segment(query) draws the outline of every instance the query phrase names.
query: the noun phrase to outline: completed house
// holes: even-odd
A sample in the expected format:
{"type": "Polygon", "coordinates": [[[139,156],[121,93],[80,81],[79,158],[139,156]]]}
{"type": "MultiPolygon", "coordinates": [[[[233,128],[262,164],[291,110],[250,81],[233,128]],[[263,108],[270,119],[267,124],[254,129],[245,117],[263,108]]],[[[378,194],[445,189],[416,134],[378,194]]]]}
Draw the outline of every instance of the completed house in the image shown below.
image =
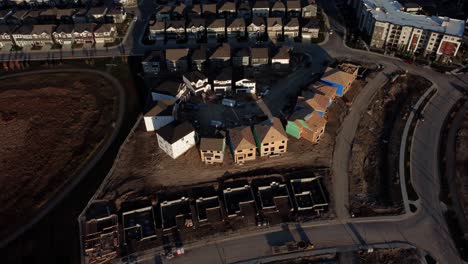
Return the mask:
{"type": "Polygon", "coordinates": [[[282,46],[278,51],[274,57],[273,55],[272,62],[273,67],[278,68],[285,68],[289,67],[290,61],[290,59],[289,48],[285,46],[282,46]]]}
{"type": "Polygon", "coordinates": [[[159,147],[162,150],[173,159],[177,158],[186,152],[191,148],[195,146],[195,141],[196,137],[195,130],[189,122],[186,121],[182,123],[171,123],[163,127],[157,131],[157,139],[159,147]]]}
{"type": "Polygon", "coordinates": [[[102,44],[113,43],[116,41],[117,37],[117,28],[115,24],[100,24],[95,28],[94,33],[95,42],[98,44],[100,43],[102,44]]]}
{"type": "Polygon", "coordinates": [[[305,4],[302,8],[302,18],[307,18],[316,17],[317,15],[317,5],[315,0],[306,0],[306,6],[305,4]]]}
{"type": "Polygon", "coordinates": [[[163,21],[158,21],[151,25],[150,24],[149,31],[149,38],[150,40],[154,40],[157,42],[163,42],[165,39],[165,22],[163,21]]]}
{"type": "Polygon", "coordinates": [[[270,17],[285,17],[286,13],[286,8],[284,4],[281,0],[277,0],[279,1],[275,1],[271,8],[270,17]]]}
{"type": "Polygon", "coordinates": [[[232,58],[233,65],[239,67],[245,66],[249,66],[250,64],[250,49],[248,48],[241,48],[236,52],[232,58]]]}
{"type": "Polygon", "coordinates": [[[211,64],[217,67],[222,67],[227,66],[230,64],[231,54],[231,48],[229,44],[225,43],[224,43],[219,47],[218,47],[210,57],[210,64],[211,64]]]}
{"type": "Polygon", "coordinates": [[[253,132],[256,144],[259,151],[260,156],[267,156],[278,155],[286,153],[287,149],[288,139],[287,135],[280,120],[276,117],[268,120],[254,126],[253,132]]]}
{"type": "Polygon", "coordinates": [[[253,21],[248,25],[247,30],[249,38],[252,39],[257,40],[265,36],[266,36],[266,26],[265,19],[262,17],[255,17],[251,20],[253,21]]]}
{"type": "Polygon", "coordinates": [[[219,95],[226,94],[226,93],[231,91],[232,89],[232,69],[230,68],[224,68],[213,81],[213,88],[215,93],[219,95]]]}
{"type": "Polygon", "coordinates": [[[148,112],[144,114],[144,121],[146,129],[148,132],[157,130],[174,121],[174,118],[176,110],[176,105],[174,100],[168,100],[166,101],[162,100],[157,102],[155,106],[148,111],[148,112]]]}
{"type": "Polygon", "coordinates": [[[188,40],[193,41],[198,41],[203,40],[206,36],[206,28],[205,19],[201,18],[194,18],[190,20],[190,21],[187,25],[186,29],[188,40]]]}
{"type": "Polygon", "coordinates": [[[249,79],[245,78],[235,82],[235,89],[236,93],[253,94],[257,93],[256,92],[256,81],[252,79],[249,79]]]}
{"type": "Polygon", "coordinates": [[[236,5],[234,2],[228,1],[224,1],[226,2],[221,3],[218,9],[217,8],[218,17],[223,18],[232,18],[236,17],[236,5]]]}
{"type": "Polygon", "coordinates": [[[267,25],[268,35],[270,39],[275,40],[282,39],[283,37],[283,25],[282,18],[276,17],[268,17],[267,20],[267,25]]]}
{"type": "Polygon", "coordinates": [[[74,32],[74,25],[72,24],[60,24],[53,33],[53,37],[55,42],[61,45],[72,45],[74,42],[73,34],[74,32]]]}
{"type": "Polygon", "coordinates": [[[225,30],[225,23],[226,25],[225,19],[216,19],[207,25],[207,34],[208,42],[216,42],[220,41],[224,39],[226,35],[225,30]]]}
{"type": "Polygon", "coordinates": [[[200,140],[200,144],[199,148],[202,162],[206,164],[208,164],[223,163],[224,159],[224,154],[226,145],[224,137],[202,137],[200,140]]]}
{"type": "Polygon", "coordinates": [[[81,24],[75,24],[75,26],[73,34],[73,38],[75,43],[83,45],[92,45],[95,43],[93,31],[96,26],[96,24],[92,23],[83,23],[81,24]]]}
{"type": "Polygon", "coordinates": [[[195,49],[192,51],[191,60],[192,71],[193,70],[203,71],[204,70],[206,66],[207,56],[207,52],[206,47],[202,45],[200,48],[195,49]]]}
{"type": "Polygon", "coordinates": [[[301,33],[303,39],[316,39],[319,37],[320,25],[320,20],[318,19],[310,19],[302,26],[301,33]]]}
{"type": "Polygon", "coordinates": [[[295,38],[299,36],[299,22],[298,18],[293,17],[292,19],[291,17],[284,27],[284,37],[292,40],[295,38]]]}
{"type": "Polygon", "coordinates": [[[111,23],[115,23],[120,24],[118,23],[123,23],[127,17],[127,14],[123,8],[119,7],[115,7],[108,11],[106,15],[106,20],[111,23]]]}
{"type": "Polygon", "coordinates": [[[168,71],[173,72],[183,72],[187,71],[188,67],[188,55],[189,49],[185,48],[181,48],[177,49],[166,49],[166,56],[165,54],[166,62],[166,66],[168,71]]]}
{"type": "Polygon", "coordinates": [[[150,75],[155,76],[159,75],[159,74],[164,66],[164,62],[163,53],[160,51],[152,51],[147,57],[143,59],[142,64],[143,71],[145,75],[150,75]]]}
{"type": "Polygon", "coordinates": [[[246,36],[245,35],[245,31],[246,27],[245,20],[242,18],[235,18],[229,23],[226,29],[227,33],[227,37],[232,40],[235,39],[246,36]]]}
{"type": "Polygon", "coordinates": [[[299,0],[288,0],[287,3],[287,11],[288,17],[300,17],[301,15],[301,1],[299,0]]]}
{"type": "Polygon", "coordinates": [[[172,6],[168,5],[164,5],[163,7],[156,12],[156,21],[167,21],[171,19],[172,6]]]}
{"type": "Polygon", "coordinates": [[[25,24],[16,29],[12,35],[16,45],[22,47],[43,46],[47,44],[51,45],[54,43],[52,38],[52,34],[55,28],[55,25],[33,25],[25,24]]]}
{"type": "Polygon", "coordinates": [[[231,153],[236,164],[241,164],[247,161],[256,160],[256,147],[254,138],[250,127],[246,126],[247,127],[238,127],[229,129],[229,139],[228,143],[230,148],[231,153]]]}
{"type": "Polygon", "coordinates": [[[208,78],[205,75],[198,71],[192,71],[194,72],[189,72],[184,74],[183,76],[183,80],[187,87],[191,90],[193,94],[197,95],[202,93],[206,93],[211,90],[211,86],[208,82],[208,78]]]}
{"type": "Polygon", "coordinates": [[[216,3],[205,3],[203,4],[202,5],[202,16],[206,18],[212,18],[216,17],[217,13],[217,7],[216,3]]]}
{"type": "Polygon", "coordinates": [[[180,40],[185,39],[185,28],[186,30],[185,24],[185,20],[180,20],[176,21],[166,21],[166,28],[165,26],[166,32],[166,40],[180,40]]]}
{"type": "Polygon", "coordinates": [[[0,49],[2,49],[5,47],[9,48],[13,45],[13,41],[11,35],[14,30],[15,26],[11,25],[0,25],[0,49]]]}
{"type": "Polygon", "coordinates": [[[269,63],[269,52],[268,48],[252,48],[251,51],[251,66],[256,67],[264,67],[268,65],[269,63]]]}
{"type": "Polygon", "coordinates": [[[239,7],[237,11],[237,17],[239,18],[250,19],[252,16],[252,10],[248,1],[240,3],[239,7]]]}
{"type": "Polygon", "coordinates": [[[257,0],[254,5],[252,9],[252,13],[253,17],[265,17],[265,18],[269,16],[270,7],[269,6],[269,2],[266,0],[257,0]]]}

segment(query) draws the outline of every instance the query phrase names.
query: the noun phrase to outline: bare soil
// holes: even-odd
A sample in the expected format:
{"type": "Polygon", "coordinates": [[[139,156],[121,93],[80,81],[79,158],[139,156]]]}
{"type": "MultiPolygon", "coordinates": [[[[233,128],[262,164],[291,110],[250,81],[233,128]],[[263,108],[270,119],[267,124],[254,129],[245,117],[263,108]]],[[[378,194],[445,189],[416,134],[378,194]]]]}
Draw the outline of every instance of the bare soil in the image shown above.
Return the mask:
{"type": "Polygon", "coordinates": [[[394,84],[390,83],[376,93],[371,104],[361,118],[353,143],[350,170],[350,197],[351,209],[355,216],[366,216],[396,214],[403,212],[402,201],[398,170],[398,162],[401,137],[407,117],[412,107],[431,84],[424,78],[412,75],[399,78],[394,84]]]}
{"type": "Polygon", "coordinates": [[[331,159],[331,153],[334,141],[329,134],[325,134],[319,144],[314,145],[303,139],[298,140],[291,137],[288,146],[288,151],[284,156],[274,158],[258,157],[256,161],[247,162],[243,165],[235,165],[231,154],[226,150],[224,164],[214,165],[206,165],[201,162],[199,151],[194,147],[177,159],[173,159],[159,149],[155,133],[145,131],[144,122],[140,122],[134,132],[122,148],[120,154],[117,158],[114,171],[101,194],[101,198],[112,200],[129,196],[135,197],[148,195],[162,188],[167,188],[173,186],[186,186],[203,183],[214,182],[219,178],[226,175],[256,170],[287,167],[291,168],[298,167],[328,167],[331,159]]]}
{"type": "Polygon", "coordinates": [[[464,120],[457,134],[456,145],[456,182],[456,186],[458,186],[458,192],[457,196],[460,197],[460,203],[462,207],[464,212],[465,218],[468,222],[468,111],[465,114],[464,120]]]}
{"type": "Polygon", "coordinates": [[[1,205],[0,210],[0,234],[4,235],[29,220],[72,179],[99,145],[112,130],[112,123],[117,100],[110,82],[96,74],[80,75],[67,73],[41,74],[33,74],[25,76],[3,79],[0,94],[0,170],[0,201],[1,205]]]}
{"type": "Polygon", "coordinates": [[[422,263],[419,255],[417,249],[401,249],[395,248],[397,249],[379,249],[374,251],[370,253],[364,252],[357,253],[356,259],[357,261],[353,263],[370,264],[378,264],[382,263],[389,264],[415,264],[422,263]]]}

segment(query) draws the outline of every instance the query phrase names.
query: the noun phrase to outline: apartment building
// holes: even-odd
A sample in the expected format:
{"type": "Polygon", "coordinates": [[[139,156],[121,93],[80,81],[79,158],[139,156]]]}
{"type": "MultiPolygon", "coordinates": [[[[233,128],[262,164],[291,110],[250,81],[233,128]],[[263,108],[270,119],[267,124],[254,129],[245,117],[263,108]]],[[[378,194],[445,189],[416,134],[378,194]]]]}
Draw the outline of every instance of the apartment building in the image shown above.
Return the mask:
{"type": "Polygon", "coordinates": [[[356,4],[357,10],[358,26],[362,33],[369,38],[369,43],[371,47],[393,51],[398,51],[416,55],[433,56],[437,59],[441,58],[444,59],[451,57],[456,56],[461,45],[464,31],[464,21],[443,17],[417,15],[401,11],[405,9],[397,1],[383,0],[361,0],[356,4]]]}

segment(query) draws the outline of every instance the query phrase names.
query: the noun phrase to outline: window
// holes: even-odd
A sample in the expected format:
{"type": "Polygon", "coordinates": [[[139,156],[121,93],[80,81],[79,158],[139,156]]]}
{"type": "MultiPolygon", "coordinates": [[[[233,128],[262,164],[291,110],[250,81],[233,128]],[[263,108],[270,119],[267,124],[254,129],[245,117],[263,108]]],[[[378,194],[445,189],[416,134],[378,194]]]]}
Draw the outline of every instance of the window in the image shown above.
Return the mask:
{"type": "Polygon", "coordinates": [[[268,143],[264,143],[263,146],[268,146],[270,144],[268,143]]]}
{"type": "Polygon", "coordinates": [[[269,150],[269,148],[264,148],[264,150],[265,152],[269,150]]]}
{"type": "Polygon", "coordinates": [[[254,155],[251,153],[250,153],[246,156],[251,157],[254,155]]]}
{"type": "Polygon", "coordinates": [[[239,159],[237,160],[242,160],[244,158],[241,156],[236,157],[239,159]]]}
{"type": "Polygon", "coordinates": [[[217,159],[221,158],[220,155],[216,155],[213,157],[217,159]]]}
{"type": "Polygon", "coordinates": [[[237,154],[238,153],[242,152],[242,150],[237,150],[237,154]]]}
{"type": "Polygon", "coordinates": [[[280,146],[278,147],[280,150],[284,149],[284,146],[280,146]]]}

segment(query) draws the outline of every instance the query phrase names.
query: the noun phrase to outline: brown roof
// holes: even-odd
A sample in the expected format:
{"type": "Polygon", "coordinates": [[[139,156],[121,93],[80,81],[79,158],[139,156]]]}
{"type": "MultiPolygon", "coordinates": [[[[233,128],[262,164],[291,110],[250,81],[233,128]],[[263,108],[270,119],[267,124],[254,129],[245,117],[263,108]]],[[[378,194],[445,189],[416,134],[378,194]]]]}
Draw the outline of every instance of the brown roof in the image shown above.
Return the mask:
{"type": "Polygon", "coordinates": [[[241,27],[245,28],[245,26],[246,24],[244,19],[242,18],[237,18],[235,19],[230,23],[228,27],[235,28],[241,27]]]}
{"type": "Polygon", "coordinates": [[[227,1],[222,4],[221,5],[219,9],[220,12],[230,11],[234,11],[236,10],[236,6],[234,2],[227,1]]]}
{"type": "Polygon", "coordinates": [[[58,33],[72,33],[74,30],[74,25],[72,24],[61,24],[56,28],[55,32],[58,33]]]}
{"type": "Polygon", "coordinates": [[[165,22],[163,21],[157,21],[155,24],[150,26],[150,30],[155,30],[160,31],[165,29],[165,22]]]}
{"type": "Polygon", "coordinates": [[[320,21],[321,20],[317,19],[311,18],[313,19],[309,19],[304,25],[303,28],[320,28],[320,21]]]}
{"type": "Polygon", "coordinates": [[[267,120],[259,124],[255,125],[255,130],[257,134],[258,139],[262,142],[269,142],[286,140],[288,139],[285,131],[283,126],[281,122],[278,118],[275,117],[271,120],[267,120]]]}
{"type": "Polygon", "coordinates": [[[327,109],[328,105],[330,99],[326,96],[321,94],[315,93],[312,94],[308,93],[306,99],[305,99],[307,104],[315,110],[318,111],[323,111],[323,112],[327,109]]]}
{"type": "Polygon", "coordinates": [[[192,125],[188,122],[186,121],[182,123],[172,123],[165,126],[158,130],[157,133],[158,135],[171,144],[176,142],[180,139],[186,136],[195,130],[193,129],[192,125]]]}
{"type": "Polygon", "coordinates": [[[157,104],[144,115],[146,117],[150,117],[159,115],[163,114],[168,115],[172,115],[173,104],[174,105],[175,104],[175,100],[160,100],[162,101],[158,101],[157,104]]]}
{"type": "Polygon", "coordinates": [[[193,61],[198,60],[206,60],[207,56],[206,51],[206,47],[201,47],[197,49],[194,49],[191,57],[193,61]]]}
{"type": "Polygon", "coordinates": [[[286,27],[299,27],[299,22],[298,18],[291,18],[286,25],[286,27]]]}
{"type": "Polygon", "coordinates": [[[171,28],[171,27],[175,29],[177,29],[184,28],[185,30],[185,20],[178,20],[176,21],[167,21],[166,24],[166,29],[171,28]]]}
{"type": "Polygon", "coordinates": [[[201,18],[193,18],[195,19],[191,19],[191,21],[187,24],[187,28],[195,27],[197,28],[201,26],[205,27],[205,19],[201,18]]]}
{"type": "Polygon", "coordinates": [[[285,10],[285,6],[283,2],[281,1],[277,1],[273,4],[272,9],[272,10],[275,9],[280,9],[285,10]]]}
{"type": "Polygon", "coordinates": [[[269,58],[268,49],[269,48],[253,48],[252,47],[251,52],[252,59],[260,59],[269,58]]]}
{"type": "Polygon", "coordinates": [[[2,24],[0,26],[0,35],[7,34],[11,34],[14,30],[16,26],[12,25],[8,25],[2,24]]]}
{"type": "Polygon", "coordinates": [[[182,85],[180,82],[170,81],[164,81],[164,82],[154,87],[153,87],[152,91],[157,92],[159,92],[172,95],[172,96],[176,96],[180,89],[182,85]]]}
{"type": "Polygon", "coordinates": [[[216,19],[210,22],[212,23],[209,23],[208,28],[222,28],[220,27],[224,28],[226,23],[225,24],[225,19],[216,19]]]}
{"type": "Polygon", "coordinates": [[[200,150],[223,151],[224,150],[225,144],[225,138],[206,138],[204,137],[200,139],[200,150]]]}
{"type": "Polygon", "coordinates": [[[189,49],[187,48],[180,48],[178,49],[166,49],[166,58],[167,60],[176,61],[182,59],[187,59],[189,49]]]}
{"type": "Polygon", "coordinates": [[[314,111],[309,115],[307,120],[305,120],[305,121],[310,128],[314,130],[314,131],[319,130],[325,127],[327,121],[321,116],[316,112],[314,111]]]}
{"type": "Polygon", "coordinates": [[[231,129],[229,129],[229,135],[232,146],[234,150],[249,149],[256,148],[255,141],[251,130],[248,126],[246,127],[239,127],[231,129]]]}
{"type": "Polygon", "coordinates": [[[173,10],[173,12],[177,13],[182,15],[186,6],[184,5],[186,4],[181,3],[181,4],[176,6],[173,10]]]}
{"type": "Polygon", "coordinates": [[[290,59],[289,50],[289,48],[285,46],[282,46],[279,50],[277,54],[272,58],[274,59],[290,59]]]}
{"type": "Polygon", "coordinates": [[[355,79],[354,75],[345,72],[337,68],[334,68],[328,67],[325,72],[322,78],[323,79],[328,80],[332,82],[344,85],[348,85],[347,84],[355,79]]]}
{"type": "Polygon", "coordinates": [[[269,2],[265,0],[257,0],[254,5],[253,8],[269,8],[269,2]]]}
{"type": "Polygon", "coordinates": [[[281,26],[283,25],[282,20],[281,18],[275,17],[268,17],[267,19],[267,23],[268,27],[272,27],[276,25],[280,25],[281,26]]]}
{"type": "Polygon", "coordinates": [[[311,90],[316,93],[318,93],[326,96],[332,100],[336,97],[336,88],[332,86],[326,84],[322,82],[317,82],[315,83],[310,85],[309,88],[311,90]]]}
{"type": "Polygon", "coordinates": [[[116,30],[116,25],[111,23],[107,24],[102,24],[98,25],[95,29],[95,33],[100,33],[109,32],[113,30],[116,30]]]}
{"type": "Polygon", "coordinates": [[[287,8],[288,10],[293,9],[300,9],[301,7],[301,2],[298,0],[288,0],[287,3],[287,8]]]}
{"type": "Polygon", "coordinates": [[[229,44],[225,43],[223,43],[222,46],[218,47],[214,53],[210,56],[211,60],[213,58],[230,58],[231,56],[231,48],[229,44]]]}
{"type": "Polygon", "coordinates": [[[33,25],[33,27],[31,33],[32,34],[36,34],[38,35],[44,33],[51,35],[53,33],[56,26],[54,25],[33,25]]]}
{"type": "Polygon", "coordinates": [[[216,14],[217,7],[216,4],[212,3],[214,4],[202,4],[202,7],[203,13],[211,13],[216,14]]]}
{"type": "Polygon", "coordinates": [[[254,17],[252,20],[251,24],[253,24],[258,27],[263,26],[261,25],[266,26],[265,19],[262,17],[254,17]]]}

